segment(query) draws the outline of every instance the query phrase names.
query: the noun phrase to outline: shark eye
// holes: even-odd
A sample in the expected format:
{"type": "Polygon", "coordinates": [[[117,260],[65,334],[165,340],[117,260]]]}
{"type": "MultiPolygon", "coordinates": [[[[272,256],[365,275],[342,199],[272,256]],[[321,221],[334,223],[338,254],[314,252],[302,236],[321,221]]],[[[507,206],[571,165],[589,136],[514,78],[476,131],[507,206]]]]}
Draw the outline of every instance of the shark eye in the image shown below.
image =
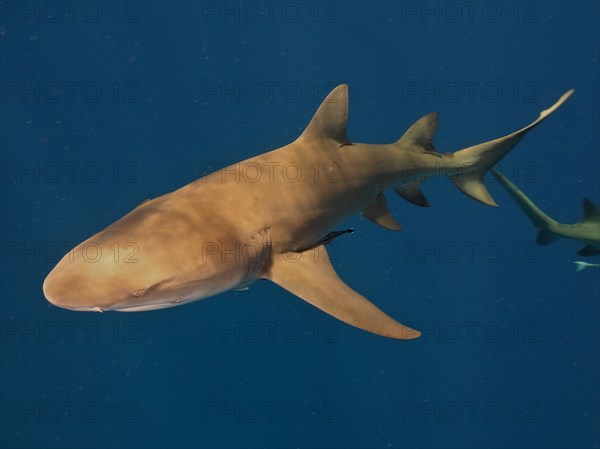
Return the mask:
{"type": "Polygon", "coordinates": [[[137,290],[132,294],[136,297],[142,297],[144,295],[145,291],[145,289],[141,289],[137,290]]]}

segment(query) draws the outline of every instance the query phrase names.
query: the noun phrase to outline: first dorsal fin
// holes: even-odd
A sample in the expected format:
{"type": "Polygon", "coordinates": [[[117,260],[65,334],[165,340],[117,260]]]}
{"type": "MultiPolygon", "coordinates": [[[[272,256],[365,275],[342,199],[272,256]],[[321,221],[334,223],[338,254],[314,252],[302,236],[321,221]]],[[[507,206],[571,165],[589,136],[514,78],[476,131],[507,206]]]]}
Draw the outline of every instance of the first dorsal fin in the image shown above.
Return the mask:
{"type": "Polygon", "coordinates": [[[348,88],[346,84],[342,84],[333,89],[325,99],[300,137],[300,139],[331,139],[343,145],[350,144],[346,134],[346,130],[348,115],[348,88]]]}
{"type": "Polygon", "coordinates": [[[595,205],[588,199],[584,197],[583,204],[583,210],[584,216],[582,221],[589,221],[600,222],[600,209],[595,205]]]}
{"type": "Polygon", "coordinates": [[[401,231],[402,227],[393,217],[389,211],[387,205],[387,201],[383,193],[379,193],[376,198],[375,201],[368,206],[362,211],[362,215],[379,225],[387,229],[395,231],[401,231]]]}

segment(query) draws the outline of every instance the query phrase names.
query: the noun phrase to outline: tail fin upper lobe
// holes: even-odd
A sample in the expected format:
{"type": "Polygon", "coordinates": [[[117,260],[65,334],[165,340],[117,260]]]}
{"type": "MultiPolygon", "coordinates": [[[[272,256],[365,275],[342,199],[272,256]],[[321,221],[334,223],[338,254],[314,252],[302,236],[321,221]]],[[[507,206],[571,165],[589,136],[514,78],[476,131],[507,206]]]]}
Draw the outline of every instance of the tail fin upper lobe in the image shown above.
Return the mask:
{"type": "Polygon", "coordinates": [[[537,120],[520,130],[509,135],[457,151],[453,155],[459,168],[458,173],[448,176],[458,188],[469,196],[485,204],[496,206],[496,205],[483,183],[483,177],[486,172],[497,163],[532,129],[548,117],[571,96],[574,90],[569,90],[551,107],[541,112],[537,120]]]}

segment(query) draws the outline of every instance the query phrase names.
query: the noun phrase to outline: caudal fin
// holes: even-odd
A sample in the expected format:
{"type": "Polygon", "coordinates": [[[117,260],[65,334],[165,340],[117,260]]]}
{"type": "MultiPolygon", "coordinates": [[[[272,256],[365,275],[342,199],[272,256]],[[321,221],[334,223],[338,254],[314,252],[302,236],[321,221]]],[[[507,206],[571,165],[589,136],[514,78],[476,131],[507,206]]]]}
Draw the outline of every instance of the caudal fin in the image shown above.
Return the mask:
{"type": "Polygon", "coordinates": [[[469,196],[485,204],[495,206],[497,205],[491,197],[483,183],[483,178],[486,172],[497,163],[532,129],[548,117],[557,109],[573,94],[575,90],[571,89],[561,96],[559,100],[551,107],[541,112],[537,120],[520,130],[509,135],[457,151],[452,155],[456,162],[456,172],[448,176],[460,190],[469,196]]]}
{"type": "Polygon", "coordinates": [[[585,262],[579,261],[574,261],[574,262],[576,266],[576,272],[579,272],[585,269],[589,265],[585,262]]]}

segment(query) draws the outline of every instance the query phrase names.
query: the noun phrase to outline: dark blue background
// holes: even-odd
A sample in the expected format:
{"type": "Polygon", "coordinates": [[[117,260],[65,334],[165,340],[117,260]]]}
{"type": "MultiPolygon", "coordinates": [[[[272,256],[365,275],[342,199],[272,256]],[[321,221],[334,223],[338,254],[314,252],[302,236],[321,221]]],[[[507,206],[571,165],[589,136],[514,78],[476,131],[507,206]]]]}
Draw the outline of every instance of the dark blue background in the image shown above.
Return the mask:
{"type": "Polygon", "coordinates": [[[176,189],[206,173],[208,164],[229,164],[285,144],[297,137],[330,87],[343,82],[350,84],[350,139],[373,143],[394,141],[421,115],[436,109],[442,113],[436,143],[438,151],[451,151],[511,132],[526,124],[570,87],[577,92],[559,111],[530,134],[500,165],[549,214],[563,223],[580,220],[582,196],[599,203],[598,78],[599,7],[596,1],[475,2],[471,16],[465,2],[274,2],[270,17],[268,2],[226,4],[214,2],[85,2],[70,14],[66,2],[7,2],[2,2],[1,49],[2,107],[1,447],[105,447],[267,447],[578,448],[599,446],[599,269],[575,272],[573,263],[582,244],[561,240],[546,248],[534,245],[535,230],[501,187],[489,178],[488,187],[501,208],[486,207],[467,198],[444,179],[432,179],[423,187],[433,207],[422,210],[390,195],[391,210],[406,229],[397,235],[357,217],[348,222],[357,232],[339,239],[330,250],[340,276],[395,318],[426,331],[422,339],[408,342],[389,340],[343,325],[268,282],[183,307],[139,314],[87,314],[58,309],[46,303],[41,290],[42,281],[57,261],[56,245],[65,250],[114,221],[145,199],[176,189]],[[69,83],[75,85],[71,98],[65,93],[69,83]],[[272,96],[266,90],[267,83],[276,83],[272,96]]]}

